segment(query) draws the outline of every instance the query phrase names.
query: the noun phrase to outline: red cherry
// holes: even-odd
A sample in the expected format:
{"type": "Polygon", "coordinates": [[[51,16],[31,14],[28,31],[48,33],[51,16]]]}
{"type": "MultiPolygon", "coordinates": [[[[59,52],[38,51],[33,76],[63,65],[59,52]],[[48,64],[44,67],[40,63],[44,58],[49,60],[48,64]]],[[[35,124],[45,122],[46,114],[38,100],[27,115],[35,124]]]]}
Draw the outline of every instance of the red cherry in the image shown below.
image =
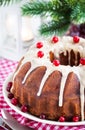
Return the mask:
{"type": "Polygon", "coordinates": [[[65,117],[61,116],[59,119],[60,122],[65,122],[65,117]]]}
{"type": "Polygon", "coordinates": [[[54,36],[52,39],[52,43],[57,43],[59,40],[57,36],[54,36]]]}
{"type": "Polygon", "coordinates": [[[79,120],[79,118],[80,117],[77,116],[73,117],[73,121],[76,122],[80,121],[79,120]]]}
{"type": "Polygon", "coordinates": [[[43,47],[43,43],[42,42],[38,42],[36,45],[37,48],[42,48],[43,47]]]}
{"type": "Polygon", "coordinates": [[[15,96],[11,93],[9,93],[8,96],[9,99],[11,99],[15,96]]]}
{"type": "Polygon", "coordinates": [[[85,58],[81,58],[80,60],[80,64],[85,65],[85,58]]]}
{"type": "Polygon", "coordinates": [[[27,112],[28,111],[28,107],[26,105],[22,105],[21,108],[22,113],[23,112],[27,112]]]}
{"type": "Polygon", "coordinates": [[[44,56],[44,53],[41,51],[38,51],[37,55],[40,59],[41,58],[44,56]]]}
{"type": "Polygon", "coordinates": [[[78,36],[74,36],[73,39],[74,43],[78,43],[80,39],[78,36]]]}
{"type": "Polygon", "coordinates": [[[12,98],[11,103],[16,106],[18,104],[18,100],[16,98],[12,98]]]}
{"type": "Polygon", "coordinates": [[[53,60],[53,64],[56,66],[59,66],[60,64],[59,60],[55,60],[57,59],[53,60]]]}

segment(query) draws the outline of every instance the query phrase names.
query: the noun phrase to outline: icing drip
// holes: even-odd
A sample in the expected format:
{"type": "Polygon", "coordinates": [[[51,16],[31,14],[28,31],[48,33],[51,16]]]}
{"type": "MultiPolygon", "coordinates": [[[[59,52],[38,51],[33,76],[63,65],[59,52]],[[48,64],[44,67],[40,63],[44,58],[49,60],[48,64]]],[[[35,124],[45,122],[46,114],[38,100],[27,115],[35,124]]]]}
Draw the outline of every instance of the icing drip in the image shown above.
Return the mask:
{"type": "Polygon", "coordinates": [[[77,53],[75,53],[75,65],[77,65],[77,59],[78,61],[77,57],[77,53]]]}
{"type": "Polygon", "coordinates": [[[68,52],[68,63],[70,66],[70,58],[71,60],[70,49],[68,52]]]}
{"type": "Polygon", "coordinates": [[[37,96],[40,96],[42,92],[42,90],[44,86],[45,82],[49,76],[54,70],[48,67],[48,69],[47,69],[45,74],[41,82],[38,93],[37,92],[37,96]]]}
{"type": "Polygon", "coordinates": [[[47,78],[48,78],[49,74],[50,74],[48,70],[46,70],[46,72],[41,82],[38,93],[37,92],[37,96],[40,96],[44,85],[47,78]]]}
{"type": "Polygon", "coordinates": [[[21,64],[17,71],[14,73],[13,80],[14,82],[14,79],[20,70],[23,65],[24,64],[21,64]]]}
{"type": "Polygon", "coordinates": [[[81,82],[80,92],[80,96],[81,104],[81,119],[83,122],[84,118],[84,87],[81,82]]]}
{"type": "Polygon", "coordinates": [[[27,71],[27,72],[22,82],[22,84],[24,84],[28,76],[36,67],[34,66],[32,67],[31,68],[31,69],[27,71]]]}
{"type": "Polygon", "coordinates": [[[64,89],[67,77],[67,76],[69,72],[63,74],[62,72],[62,78],[60,88],[59,101],[59,106],[62,106],[63,104],[63,97],[64,89]]]}
{"type": "Polygon", "coordinates": [[[85,72],[84,74],[85,70],[85,66],[83,66],[81,67],[80,65],[81,69],[79,69],[81,79],[80,80],[80,94],[81,108],[81,119],[83,122],[84,118],[84,101],[85,103],[84,98],[84,94],[85,84],[85,80],[84,82],[85,78],[84,80],[85,76],[85,72]]]}

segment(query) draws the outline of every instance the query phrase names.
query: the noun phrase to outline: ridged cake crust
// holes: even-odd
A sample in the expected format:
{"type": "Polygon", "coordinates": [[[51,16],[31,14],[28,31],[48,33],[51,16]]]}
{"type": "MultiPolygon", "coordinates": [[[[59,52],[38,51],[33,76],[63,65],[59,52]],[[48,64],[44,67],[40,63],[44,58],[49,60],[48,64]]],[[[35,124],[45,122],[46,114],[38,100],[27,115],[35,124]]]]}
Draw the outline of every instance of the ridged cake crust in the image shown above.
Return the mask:
{"type": "Polygon", "coordinates": [[[41,114],[45,114],[46,118],[47,119],[59,121],[59,117],[64,116],[67,122],[68,121],[72,121],[73,116],[78,116],[80,120],[84,120],[85,116],[85,112],[84,107],[85,107],[84,92],[85,85],[84,80],[85,75],[84,73],[85,69],[85,65],[81,65],[79,61],[80,61],[80,58],[84,58],[85,56],[84,52],[85,48],[85,40],[81,38],[80,37],[80,41],[78,44],[74,44],[72,38],[73,37],[62,37],[64,38],[59,38],[59,43],[55,44],[53,44],[49,38],[47,41],[43,41],[43,47],[40,49],[37,48],[35,44],[31,47],[25,56],[20,61],[13,78],[13,85],[12,90],[11,90],[14,95],[14,97],[18,99],[20,105],[24,105],[22,104],[28,105],[29,109],[29,113],[30,113],[36,116],[40,117],[41,114]],[[37,54],[38,50],[42,50],[44,52],[44,56],[41,58],[37,57],[37,54]],[[53,65],[53,60],[56,59],[60,60],[60,65],[58,66],[53,65]]]}

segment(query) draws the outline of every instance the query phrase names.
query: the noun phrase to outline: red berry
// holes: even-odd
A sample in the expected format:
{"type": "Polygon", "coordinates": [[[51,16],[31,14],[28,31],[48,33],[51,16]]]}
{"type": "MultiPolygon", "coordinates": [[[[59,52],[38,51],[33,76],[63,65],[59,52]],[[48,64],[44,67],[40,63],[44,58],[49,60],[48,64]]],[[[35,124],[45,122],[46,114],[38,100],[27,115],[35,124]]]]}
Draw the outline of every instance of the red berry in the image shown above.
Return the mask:
{"type": "Polygon", "coordinates": [[[22,113],[23,112],[27,112],[28,111],[28,107],[26,105],[22,105],[21,108],[22,113]]]}
{"type": "Polygon", "coordinates": [[[8,96],[9,99],[11,99],[15,96],[11,93],[9,93],[8,96]]]}
{"type": "Polygon", "coordinates": [[[73,121],[76,122],[80,121],[79,120],[79,118],[80,117],[77,116],[73,117],[73,121]]]}
{"type": "Polygon", "coordinates": [[[59,40],[57,36],[54,36],[52,39],[52,43],[57,43],[59,40]]]}
{"type": "Polygon", "coordinates": [[[40,117],[42,119],[46,119],[46,118],[45,114],[41,114],[40,117]]]}
{"type": "Polygon", "coordinates": [[[12,98],[11,103],[16,106],[18,104],[18,100],[16,98],[12,98]]]}
{"type": "Polygon", "coordinates": [[[53,60],[53,64],[56,66],[59,66],[60,64],[59,60],[55,60],[57,59],[53,60]]]}
{"type": "Polygon", "coordinates": [[[61,116],[59,119],[60,122],[65,122],[65,117],[61,116]]]}
{"type": "Polygon", "coordinates": [[[78,36],[74,36],[73,39],[74,43],[78,43],[80,39],[78,36]]]}
{"type": "Polygon", "coordinates": [[[42,48],[43,47],[43,43],[42,42],[38,42],[36,45],[37,48],[42,48]]]}
{"type": "Polygon", "coordinates": [[[44,53],[41,51],[38,51],[37,55],[40,59],[41,58],[44,56],[44,53]]]}
{"type": "Polygon", "coordinates": [[[12,82],[9,82],[6,89],[9,93],[12,86],[12,82]]]}
{"type": "Polygon", "coordinates": [[[85,65],[85,58],[81,58],[80,60],[80,64],[85,65]]]}

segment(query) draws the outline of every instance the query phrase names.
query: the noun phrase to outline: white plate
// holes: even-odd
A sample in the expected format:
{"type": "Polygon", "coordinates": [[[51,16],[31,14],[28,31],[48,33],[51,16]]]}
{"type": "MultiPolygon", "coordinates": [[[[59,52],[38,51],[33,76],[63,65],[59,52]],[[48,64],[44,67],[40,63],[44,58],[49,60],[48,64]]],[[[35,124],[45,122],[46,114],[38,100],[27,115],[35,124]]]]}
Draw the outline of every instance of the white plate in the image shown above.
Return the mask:
{"type": "Polygon", "coordinates": [[[47,120],[38,118],[28,113],[26,113],[22,112],[18,106],[16,106],[12,105],[9,98],[7,97],[8,93],[6,89],[7,85],[9,81],[12,81],[13,74],[10,74],[5,81],[3,87],[3,93],[5,100],[10,107],[18,113],[22,115],[22,116],[33,120],[39,122],[53,125],[66,126],[72,126],[85,125],[85,121],[75,122],[62,122],[47,120]]]}

